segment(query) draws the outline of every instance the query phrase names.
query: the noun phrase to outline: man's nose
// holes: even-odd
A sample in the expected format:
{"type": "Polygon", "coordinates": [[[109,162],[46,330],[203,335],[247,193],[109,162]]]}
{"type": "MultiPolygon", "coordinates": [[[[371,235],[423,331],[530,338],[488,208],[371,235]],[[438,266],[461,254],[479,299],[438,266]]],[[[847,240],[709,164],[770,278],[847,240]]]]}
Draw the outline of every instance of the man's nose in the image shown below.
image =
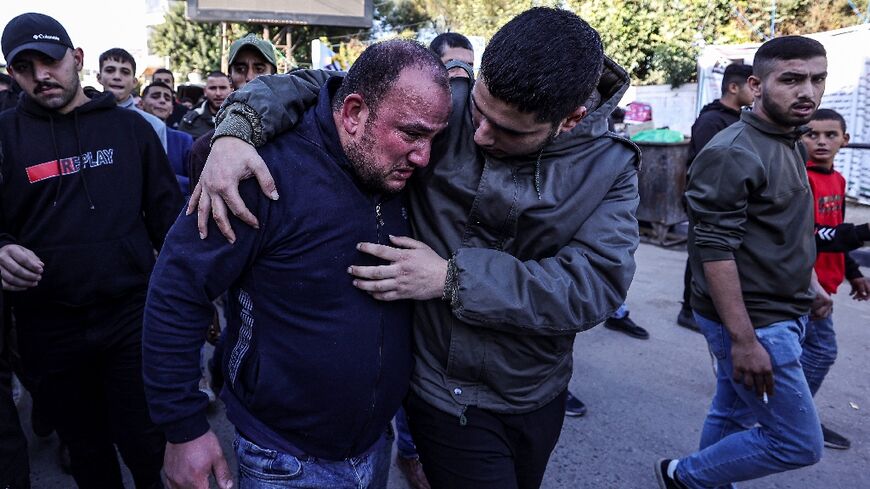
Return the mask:
{"type": "Polygon", "coordinates": [[[431,142],[425,142],[414,148],[408,155],[408,161],[413,165],[417,167],[424,167],[428,165],[431,152],[431,142]]]}
{"type": "Polygon", "coordinates": [[[42,81],[47,80],[51,78],[50,69],[48,65],[35,61],[33,65],[34,78],[42,81]]]}
{"type": "Polygon", "coordinates": [[[474,142],[479,146],[485,147],[490,146],[494,143],[493,129],[486,119],[482,118],[480,123],[474,133],[474,142]]]}

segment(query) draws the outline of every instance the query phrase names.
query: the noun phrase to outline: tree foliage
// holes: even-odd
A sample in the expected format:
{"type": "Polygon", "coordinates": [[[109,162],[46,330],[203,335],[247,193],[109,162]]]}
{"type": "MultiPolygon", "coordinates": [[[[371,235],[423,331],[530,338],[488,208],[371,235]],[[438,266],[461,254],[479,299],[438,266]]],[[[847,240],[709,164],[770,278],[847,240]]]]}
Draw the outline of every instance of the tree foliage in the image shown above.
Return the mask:
{"type": "MultiPolygon", "coordinates": [[[[170,69],[184,76],[195,70],[204,74],[221,68],[221,49],[222,35],[220,23],[196,22],[185,18],[185,2],[173,2],[164,19],[164,23],[156,26],[150,35],[149,42],[153,52],[170,58],[170,69]]],[[[365,37],[367,30],[352,28],[317,26],[293,26],[290,31],[291,36],[293,60],[286,60],[283,50],[276,50],[277,58],[279,66],[310,65],[310,40],[328,36],[349,39],[365,37]]],[[[265,26],[261,24],[235,23],[227,22],[227,37],[230,42],[249,33],[262,34],[265,26]]],[[[272,26],[270,30],[270,41],[277,45],[284,44],[285,40],[277,38],[280,28],[272,26]]]]}
{"type": "MultiPolygon", "coordinates": [[[[771,2],[767,0],[386,0],[376,3],[374,35],[391,32],[402,37],[415,37],[420,30],[452,31],[488,39],[506,22],[526,9],[536,6],[550,6],[567,8],[577,13],[600,32],[607,54],[627,69],[636,84],[668,83],[677,85],[695,80],[697,52],[706,44],[762,42],[770,35],[771,2]]],[[[166,23],[156,28],[152,37],[154,51],[171,57],[173,69],[185,73],[196,68],[220,65],[220,25],[191,22],[185,19],[183,3],[179,2],[168,14],[166,23]]],[[[811,33],[855,25],[863,21],[850,5],[849,0],[777,0],[775,35],[811,33]]],[[[294,57],[303,64],[308,61],[310,40],[324,36],[345,48],[337,48],[342,58],[352,62],[360,49],[359,42],[371,38],[373,31],[306,26],[293,29],[294,57]]],[[[232,40],[248,31],[261,32],[263,27],[229,23],[232,40]]],[[[548,40],[555,50],[559,48],[559,38],[548,40]]]]}
{"type": "Polygon", "coordinates": [[[171,6],[163,24],[157,25],[152,32],[149,40],[150,48],[153,52],[170,58],[170,69],[185,76],[192,71],[199,71],[203,73],[214,70],[219,69],[221,65],[221,27],[219,23],[190,22],[185,17],[185,5],[180,1],[171,6]]]}

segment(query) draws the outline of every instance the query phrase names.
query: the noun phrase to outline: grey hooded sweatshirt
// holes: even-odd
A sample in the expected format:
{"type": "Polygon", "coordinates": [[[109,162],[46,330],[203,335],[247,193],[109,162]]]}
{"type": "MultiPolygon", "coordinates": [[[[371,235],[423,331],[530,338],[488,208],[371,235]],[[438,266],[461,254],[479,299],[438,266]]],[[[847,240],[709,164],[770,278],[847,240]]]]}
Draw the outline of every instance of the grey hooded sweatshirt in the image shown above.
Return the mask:
{"type": "MultiPolygon", "coordinates": [[[[572,375],[572,351],[575,333],[591,328],[609,317],[624,300],[635,270],[633,255],[638,245],[638,228],[635,215],[638,202],[637,171],[641,155],[635,145],[607,131],[607,118],[628,86],[627,73],[608,59],[598,89],[601,101],[574,130],[556,138],[538,155],[506,159],[493,158],[478,150],[473,141],[470,93],[473,80],[461,78],[451,80],[453,107],[447,130],[434,143],[430,165],[416,174],[409,187],[414,235],[451,261],[444,299],[417,302],[414,325],[415,368],[411,388],[428,404],[459,417],[469,405],[501,413],[526,413],[542,407],[565,390],[572,375]]],[[[328,74],[298,71],[292,75],[261,76],[233,94],[220,115],[216,135],[242,136],[257,145],[292,126],[328,74]]]]}

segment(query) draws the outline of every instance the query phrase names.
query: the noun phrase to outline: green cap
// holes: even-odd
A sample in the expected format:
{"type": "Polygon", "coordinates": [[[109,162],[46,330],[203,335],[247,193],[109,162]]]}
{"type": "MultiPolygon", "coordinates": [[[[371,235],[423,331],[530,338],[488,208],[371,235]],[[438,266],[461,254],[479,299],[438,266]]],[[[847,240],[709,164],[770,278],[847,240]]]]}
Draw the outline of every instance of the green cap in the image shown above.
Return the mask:
{"type": "Polygon", "coordinates": [[[274,67],[277,73],[276,56],[274,46],[268,41],[262,39],[253,34],[249,34],[231,43],[229,51],[229,65],[232,65],[239,52],[244,48],[249,46],[257,51],[274,67]]]}

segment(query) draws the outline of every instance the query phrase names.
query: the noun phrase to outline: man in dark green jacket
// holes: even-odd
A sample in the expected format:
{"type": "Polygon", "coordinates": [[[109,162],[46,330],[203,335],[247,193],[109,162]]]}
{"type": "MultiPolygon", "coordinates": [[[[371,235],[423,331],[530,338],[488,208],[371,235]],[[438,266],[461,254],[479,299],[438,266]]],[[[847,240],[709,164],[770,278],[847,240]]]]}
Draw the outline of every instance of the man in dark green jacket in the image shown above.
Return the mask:
{"type": "Polygon", "coordinates": [[[816,255],[813,228],[812,196],[805,170],[805,162],[798,149],[799,127],[809,121],[824,92],[827,65],[825,48],[815,40],[798,36],[787,36],[768,41],[757,51],[749,84],[755,98],[752,111],[743,113],[740,120],[717,134],[698,155],[691,167],[686,195],[692,225],[689,248],[693,271],[692,304],[696,320],[718,362],[717,390],[701,434],[701,450],[682,459],[660,459],[655,468],[661,489],[715,488],[817,463],[822,454],[822,435],[816,410],[800,363],[801,345],[808,314],[829,314],[831,301],[811,278],[816,255]]]}
{"type": "MultiPolygon", "coordinates": [[[[434,146],[430,166],[417,172],[410,186],[411,217],[416,238],[394,238],[392,247],[362,244],[360,249],[389,261],[382,267],[350,267],[357,286],[381,300],[417,298],[414,334],[416,364],[407,405],[410,425],[427,476],[434,487],[538,487],[561,429],[567,387],[572,373],[572,350],[575,334],[606,320],[623,301],[635,269],[638,149],[632,144],[607,131],[607,118],[629,84],[625,71],[604,57],[598,34],[574,13],[537,7],[517,16],[494,36],[483,55],[480,80],[457,78],[452,80],[453,109],[447,130],[434,146]],[[599,103],[584,105],[594,91],[600,94],[599,103]],[[550,41],[558,37],[561,49],[551,49],[550,41]]],[[[302,76],[260,77],[230,99],[216,134],[244,136],[256,145],[298,120],[298,108],[309,102],[313,91],[302,76]]],[[[253,148],[230,138],[219,138],[210,157],[224,160],[208,164],[201,178],[212,194],[235,192],[237,177],[250,172],[243,163],[253,148]]],[[[200,218],[204,224],[211,208],[225,209],[222,199],[206,197],[200,200],[200,218]]],[[[252,223],[256,219],[230,198],[232,212],[252,223]]],[[[232,235],[223,216],[216,217],[224,233],[232,235]]],[[[269,180],[256,163],[251,164],[264,180],[269,180]]]]}

